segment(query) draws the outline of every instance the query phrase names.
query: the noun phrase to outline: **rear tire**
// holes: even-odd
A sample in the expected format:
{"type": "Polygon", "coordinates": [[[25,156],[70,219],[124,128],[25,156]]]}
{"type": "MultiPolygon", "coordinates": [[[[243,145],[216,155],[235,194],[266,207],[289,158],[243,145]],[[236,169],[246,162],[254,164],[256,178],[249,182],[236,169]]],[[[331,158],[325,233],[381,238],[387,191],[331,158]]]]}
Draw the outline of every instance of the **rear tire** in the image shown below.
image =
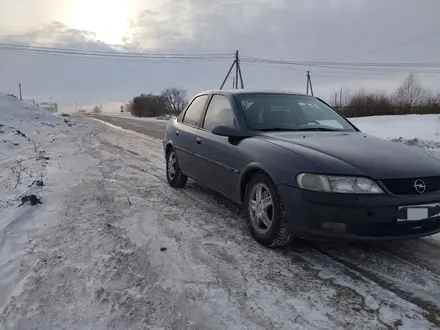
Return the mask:
{"type": "Polygon", "coordinates": [[[188,178],[186,175],[184,175],[180,169],[178,162],[177,157],[175,150],[171,147],[167,153],[166,162],[166,174],[169,185],[175,188],[182,188],[186,185],[188,178]]]}
{"type": "Polygon", "coordinates": [[[276,187],[272,181],[266,174],[258,173],[251,178],[246,187],[244,201],[244,208],[248,227],[252,237],[259,243],[268,247],[281,247],[289,245],[292,241],[293,237],[288,228],[282,200],[276,187]]]}

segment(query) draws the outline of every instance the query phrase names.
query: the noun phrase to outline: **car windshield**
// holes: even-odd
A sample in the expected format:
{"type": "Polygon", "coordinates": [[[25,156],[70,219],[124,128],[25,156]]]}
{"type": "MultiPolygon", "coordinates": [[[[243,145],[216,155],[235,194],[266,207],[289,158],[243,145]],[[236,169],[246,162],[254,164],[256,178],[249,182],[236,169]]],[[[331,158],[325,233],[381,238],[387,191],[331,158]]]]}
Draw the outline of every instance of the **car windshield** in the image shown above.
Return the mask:
{"type": "Polygon", "coordinates": [[[348,121],[327,105],[315,97],[289,94],[253,93],[247,94],[236,94],[236,98],[244,114],[249,129],[261,131],[357,131],[348,121]]]}

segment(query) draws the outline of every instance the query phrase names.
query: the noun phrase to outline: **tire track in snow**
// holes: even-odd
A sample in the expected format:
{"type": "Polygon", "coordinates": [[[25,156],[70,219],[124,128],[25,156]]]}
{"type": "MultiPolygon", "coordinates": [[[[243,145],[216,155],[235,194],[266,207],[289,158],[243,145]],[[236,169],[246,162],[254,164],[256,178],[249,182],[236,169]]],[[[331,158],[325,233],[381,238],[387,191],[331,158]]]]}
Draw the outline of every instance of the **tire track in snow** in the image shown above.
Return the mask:
{"type": "MultiPolygon", "coordinates": [[[[438,327],[440,327],[440,304],[439,300],[429,299],[408,291],[399,286],[399,281],[394,280],[392,274],[386,274],[368,269],[363,262],[357,259],[356,262],[344,253],[335,253],[330,249],[331,252],[313,243],[309,245],[319,253],[324,255],[347,268],[349,270],[353,272],[355,277],[362,276],[375,283],[385,290],[391,292],[397,296],[417,306],[422,310],[425,311],[424,316],[431,322],[438,327]]],[[[412,267],[416,266],[405,262],[403,263],[412,267]]],[[[401,262],[399,259],[395,258],[396,262],[401,262]]],[[[438,277],[436,282],[440,283],[438,277]]],[[[371,250],[366,250],[366,252],[371,252],[371,250]]]]}
{"type": "MultiPolygon", "coordinates": [[[[440,280],[440,268],[436,268],[432,266],[433,260],[422,260],[417,256],[405,254],[405,258],[400,255],[394,251],[390,251],[387,247],[382,244],[372,245],[374,244],[361,244],[357,243],[352,245],[366,252],[370,252],[379,254],[386,258],[390,258],[395,259],[396,262],[403,263],[411,267],[417,266],[420,270],[425,271],[429,271],[438,280],[440,280]]],[[[438,258],[433,262],[437,261],[438,263],[438,258]]]]}

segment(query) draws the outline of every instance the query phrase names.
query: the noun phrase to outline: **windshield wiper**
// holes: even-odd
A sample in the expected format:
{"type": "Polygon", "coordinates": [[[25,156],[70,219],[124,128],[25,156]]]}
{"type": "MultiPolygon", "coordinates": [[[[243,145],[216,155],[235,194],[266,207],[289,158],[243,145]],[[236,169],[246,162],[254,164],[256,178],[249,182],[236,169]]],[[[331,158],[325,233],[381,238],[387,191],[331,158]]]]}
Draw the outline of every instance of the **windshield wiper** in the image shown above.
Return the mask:
{"type": "Polygon", "coordinates": [[[326,127],[313,127],[293,128],[280,128],[276,127],[274,128],[266,128],[258,129],[258,131],[262,131],[266,132],[275,131],[279,132],[288,131],[294,131],[298,132],[305,131],[341,131],[338,129],[334,129],[326,127]]]}
{"type": "Polygon", "coordinates": [[[258,131],[268,131],[266,132],[275,131],[297,131],[297,129],[291,128],[280,128],[274,127],[276,128],[266,128],[258,129],[258,131]]]}
{"type": "Polygon", "coordinates": [[[335,129],[326,127],[303,127],[305,128],[299,128],[294,130],[297,131],[333,131],[340,131],[339,129],[335,129]]]}

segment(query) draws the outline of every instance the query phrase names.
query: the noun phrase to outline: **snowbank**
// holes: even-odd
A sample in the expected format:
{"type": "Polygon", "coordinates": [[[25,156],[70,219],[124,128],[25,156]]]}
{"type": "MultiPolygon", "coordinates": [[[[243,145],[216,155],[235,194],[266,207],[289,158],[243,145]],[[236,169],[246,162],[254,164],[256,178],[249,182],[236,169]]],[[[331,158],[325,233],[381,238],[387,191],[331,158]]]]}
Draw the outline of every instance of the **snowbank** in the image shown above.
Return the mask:
{"type": "Polygon", "coordinates": [[[38,243],[48,229],[55,227],[59,221],[57,210],[64,202],[67,186],[74,186],[75,172],[66,173],[62,163],[78,164],[81,158],[75,156],[78,152],[77,148],[72,150],[69,141],[73,132],[81,132],[82,125],[69,118],[54,116],[44,110],[21,101],[10,95],[0,94],[0,257],[0,312],[13,296],[20,295],[23,285],[32,273],[32,269],[40,262],[46,263],[48,259],[48,251],[39,250],[38,243]]]}
{"type": "MultiPolygon", "coordinates": [[[[8,205],[14,200],[22,195],[34,190],[35,186],[29,187],[35,180],[39,180],[44,176],[47,171],[47,161],[50,158],[46,151],[46,146],[51,144],[68,136],[72,125],[68,119],[56,117],[42,109],[18,100],[14,97],[9,95],[0,94],[0,172],[1,183],[6,189],[0,191],[0,199],[2,203],[0,210],[4,209],[8,205]]],[[[49,155],[54,157],[57,155],[49,155]]]]}

